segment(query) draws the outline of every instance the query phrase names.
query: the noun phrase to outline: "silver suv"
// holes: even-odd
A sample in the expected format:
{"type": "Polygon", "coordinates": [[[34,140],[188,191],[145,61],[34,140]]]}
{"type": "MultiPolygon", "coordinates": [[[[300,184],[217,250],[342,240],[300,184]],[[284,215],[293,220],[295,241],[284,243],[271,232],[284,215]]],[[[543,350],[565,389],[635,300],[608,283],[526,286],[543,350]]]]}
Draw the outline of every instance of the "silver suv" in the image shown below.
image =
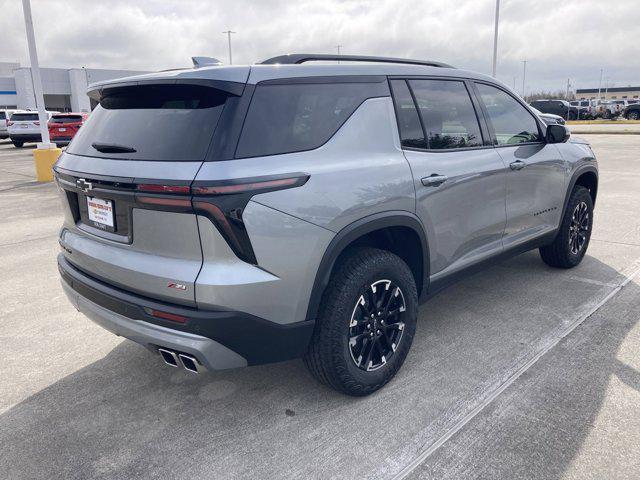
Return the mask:
{"type": "Polygon", "coordinates": [[[595,157],[587,143],[572,139],[563,125],[545,125],[516,94],[493,78],[434,62],[386,58],[295,54],[273,58],[253,66],[207,66],[149,74],[92,85],[88,93],[99,105],[54,166],[65,210],[58,260],[64,290],[77,309],[104,328],[148,347],[168,364],[196,372],[275,362],[302,357],[316,379],[346,394],[366,396],[392,379],[406,358],[415,332],[419,304],[463,275],[508,256],[538,248],[545,263],[565,269],[579,264],[588,248],[598,181],[595,157]],[[344,61],[340,63],[307,63],[320,60],[344,61]]]}

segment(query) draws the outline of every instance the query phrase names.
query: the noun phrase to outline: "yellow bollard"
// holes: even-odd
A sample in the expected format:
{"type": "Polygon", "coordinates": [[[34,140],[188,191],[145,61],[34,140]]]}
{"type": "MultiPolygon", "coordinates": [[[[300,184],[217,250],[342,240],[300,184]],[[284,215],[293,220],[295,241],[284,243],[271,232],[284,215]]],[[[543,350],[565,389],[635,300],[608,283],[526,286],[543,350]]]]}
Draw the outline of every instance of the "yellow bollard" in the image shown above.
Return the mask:
{"type": "Polygon", "coordinates": [[[36,149],[33,151],[36,175],[36,180],[39,182],[49,182],[53,180],[53,173],[52,168],[62,151],[60,148],[50,148],[46,149],[36,149]]]}

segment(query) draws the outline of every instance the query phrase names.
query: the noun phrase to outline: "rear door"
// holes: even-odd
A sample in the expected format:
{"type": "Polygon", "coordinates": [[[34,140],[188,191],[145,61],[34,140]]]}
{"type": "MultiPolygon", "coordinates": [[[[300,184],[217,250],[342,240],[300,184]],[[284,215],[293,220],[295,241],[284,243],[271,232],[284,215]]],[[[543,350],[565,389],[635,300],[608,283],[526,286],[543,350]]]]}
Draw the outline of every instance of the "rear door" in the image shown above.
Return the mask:
{"type": "Polygon", "coordinates": [[[40,133],[39,126],[39,120],[37,112],[27,112],[25,113],[14,113],[11,117],[12,127],[12,132],[19,134],[25,134],[40,133]]]}
{"type": "Polygon", "coordinates": [[[546,143],[544,139],[544,127],[520,100],[498,86],[478,82],[475,85],[496,146],[496,150],[508,167],[506,177],[507,193],[506,198],[507,218],[504,242],[505,249],[520,244],[557,228],[562,211],[565,189],[567,166],[555,145],[546,143]]]}
{"type": "Polygon", "coordinates": [[[66,216],[61,238],[64,255],[72,265],[99,280],[142,295],[181,304],[195,305],[194,282],[203,262],[196,216],[191,207],[190,186],[209,150],[212,138],[230,93],[205,84],[164,84],[159,83],[106,88],[102,91],[99,104],[56,165],[57,180],[61,190],[66,216]]]}
{"type": "Polygon", "coordinates": [[[430,249],[431,273],[436,278],[460,269],[502,251],[501,241],[506,220],[505,205],[505,164],[488,141],[487,134],[478,118],[478,108],[469,93],[467,83],[463,80],[434,78],[426,79],[391,80],[403,150],[413,172],[416,194],[416,211],[427,231],[430,249]]]}

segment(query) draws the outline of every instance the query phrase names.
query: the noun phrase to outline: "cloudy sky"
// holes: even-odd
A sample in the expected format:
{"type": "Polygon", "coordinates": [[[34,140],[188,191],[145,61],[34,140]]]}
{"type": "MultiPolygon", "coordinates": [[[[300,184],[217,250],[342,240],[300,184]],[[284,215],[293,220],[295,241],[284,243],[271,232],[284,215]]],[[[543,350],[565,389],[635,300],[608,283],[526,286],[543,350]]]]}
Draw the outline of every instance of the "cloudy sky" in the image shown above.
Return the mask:
{"type": "MultiPolygon", "coordinates": [[[[343,53],[423,58],[443,61],[459,67],[490,73],[491,69],[495,0],[173,0],[31,0],[41,65],[53,67],[81,67],[156,70],[189,65],[191,55],[205,55],[227,60],[227,43],[222,31],[229,29],[237,32],[232,38],[234,63],[252,63],[278,54],[294,52],[334,53],[341,44],[343,53]]],[[[598,87],[601,67],[612,86],[640,85],[640,63],[638,22],[639,0],[501,0],[498,75],[505,83],[522,90],[522,60],[527,59],[527,91],[544,89],[563,90],[569,77],[574,88],[598,87]]],[[[20,0],[0,0],[0,61],[16,61],[29,65],[20,0]]]]}

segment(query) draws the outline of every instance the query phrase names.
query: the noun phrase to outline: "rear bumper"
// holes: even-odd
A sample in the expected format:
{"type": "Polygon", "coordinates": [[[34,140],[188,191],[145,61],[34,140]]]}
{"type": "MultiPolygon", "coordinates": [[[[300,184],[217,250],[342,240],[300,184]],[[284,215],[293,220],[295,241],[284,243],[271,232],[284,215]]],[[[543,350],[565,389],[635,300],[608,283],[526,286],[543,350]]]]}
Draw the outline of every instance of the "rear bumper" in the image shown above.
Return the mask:
{"type": "Polygon", "coordinates": [[[67,145],[71,142],[72,138],[68,136],[64,137],[59,137],[53,136],[52,137],[50,133],[50,138],[51,142],[55,143],[58,145],[67,145]]]}
{"type": "Polygon", "coordinates": [[[12,141],[15,140],[26,142],[40,142],[41,140],[41,135],[39,134],[23,133],[25,134],[19,133],[9,133],[9,136],[12,141]]]}
{"type": "Polygon", "coordinates": [[[313,329],[314,321],[299,322],[283,326],[243,312],[223,310],[202,310],[161,302],[127,292],[96,280],[73,266],[60,254],[57,259],[64,291],[77,309],[93,321],[113,333],[130,339],[154,351],[161,347],[194,355],[207,369],[216,370],[282,361],[300,357],[306,351],[313,329]],[[152,309],[189,317],[185,325],[153,317],[147,313],[152,309]]]}

